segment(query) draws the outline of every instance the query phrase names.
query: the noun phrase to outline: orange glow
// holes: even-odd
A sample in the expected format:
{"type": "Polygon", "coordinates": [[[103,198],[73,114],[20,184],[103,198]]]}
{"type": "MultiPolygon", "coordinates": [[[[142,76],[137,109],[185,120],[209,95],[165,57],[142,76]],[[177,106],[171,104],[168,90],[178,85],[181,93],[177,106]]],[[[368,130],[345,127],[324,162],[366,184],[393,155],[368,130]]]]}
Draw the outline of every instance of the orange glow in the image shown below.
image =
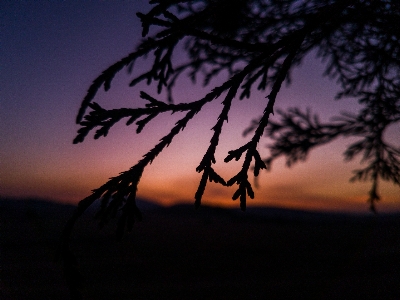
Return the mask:
{"type": "MultiPolygon", "coordinates": [[[[368,212],[367,199],[370,183],[350,183],[351,171],[357,167],[357,163],[343,163],[342,158],[338,153],[340,142],[316,150],[305,163],[300,163],[290,168],[285,167],[285,161],[280,159],[274,163],[271,172],[262,172],[258,178],[259,188],[254,188],[256,197],[247,200],[248,206],[270,206],[311,210],[368,212]]],[[[110,177],[118,175],[120,171],[127,170],[133,163],[133,156],[140,160],[140,155],[129,155],[129,151],[116,147],[106,151],[98,151],[102,148],[96,146],[97,142],[88,141],[87,145],[68,146],[81,151],[75,151],[74,156],[63,160],[57,160],[54,152],[41,152],[37,158],[17,168],[8,162],[4,163],[2,171],[8,175],[3,177],[0,193],[3,196],[26,197],[42,197],[67,203],[75,203],[89,195],[91,190],[100,186],[110,177]],[[89,155],[91,152],[97,155],[89,155]]],[[[138,188],[138,196],[166,206],[181,203],[192,204],[201,176],[195,169],[203,154],[209,137],[200,138],[183,144],[172,144],[145,170],[138,188]],[[201,148],[197,152],[189,150],[201,148]]],[[[236,190],[236,186],[227,188],[213,183],[208,183],[202,201],[204,205],[239,208],[239,201],[232,201],[231,197],[236,190]]],[[[378,211],[398,211],[400,207],[398,187],[392,184],[382,183],[380,187],[383,199],[378,205],[378,211]]],[[[216,171],[227,180],[238,172],[242,160],[227,164],[223,163],[223,150],[217,156],[216,171]]],[[[189,130],[182,139],[193,133],[189,130]]],[[[25,160],[22,154],[18,159],[25,160]]],[[[113,136],[112,142],[118,140],[113,136]]]]}

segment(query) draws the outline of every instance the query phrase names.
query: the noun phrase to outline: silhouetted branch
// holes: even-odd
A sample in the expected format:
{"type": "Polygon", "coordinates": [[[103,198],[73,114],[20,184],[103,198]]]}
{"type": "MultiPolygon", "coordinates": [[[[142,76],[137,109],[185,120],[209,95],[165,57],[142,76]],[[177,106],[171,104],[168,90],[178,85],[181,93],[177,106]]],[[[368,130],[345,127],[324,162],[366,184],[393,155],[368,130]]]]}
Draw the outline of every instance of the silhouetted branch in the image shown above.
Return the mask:
{"type": "Polygon", "coordinates": [[[368,200],[372,211],[379,199],[378,184],[381,179],[400,185],[400,149],[384,140],[385,130],[400,121],[400,34],[398,28],[400,8],[396,1],[380,0],[373,1],[355,0],[306,1],[222,0],[152,0],[153,8],[146,14],[138,13],[145,38],[134,51],[102,72],[93,82],[82,102],[76,121],[80,126],[74,143],[81,143],[93,129],[95,139],[106,135],[115,124],[126,118],[128,126],[135,123],[138,134],[152,120],[165,112],[185,112],[185,116],[179,120],[171,130],[130,169],[112,178],[82,201],[63,232],[62,252],[65,261],[74,261],[69,249],[69,237],[76,219],[95,201],[100,200],[101,204],[97,217],[103,226],[111,217],[118,216],[117,234],[120,239],[125,229],[131,230],[135,220],[140,219],[141,214],[135,202],[137,188],[145,168],[171,143],[173,139],[206,104],[214,101],[226,93],[209,145],[196,170],[203,173],[195,197],[195,207],[199,206],[208,181],[228,186],[239,185],[231,199],[240,199],[240,208],[245,211],[247,196],[254,198],[254,191],[248,179],[249,169],[256,176],[264,169],[270,169],[274,160],[284,155],[288,166],[306,159],[312,149],[332,141],[340,136],[359,138],[344,153],[345,159],[350,160],[360,156],[365,167],[355,171],[351,180],[369,180],[372,184],[368,200]],[[339,81],[341,88],[336,98],[353,97],[363,106],[358,113],[345,113],[324,124],[316,115],[294,108],[278,112],[281,121],[271,121],[277,96],[284,81],[290,83],[290,73],[313,49],[328,63],[325,74],[339,81]],[[244,159],[240,170],[226,182],[213,168],[215,154],[224,125],[237,94],[240,99],[249,98],[254,87],[261,91],[267,90],[267,103],[263,114],[245,131],[246,135],[252,133],[251,139],[238,149],[230,150],[224,161],[244,159]],[[159,94],[166,89],[167,99],[162,101],[141,90],[140,97],[147,101],[144,107],[105,109],[93,100],[99,88],[109,89],[114,76],[125,67],[132,73],[135,61],[150,54],[152,59],[148,69],[135,75],[129,84],[133,87],[143,81],[155,86],[159,94]],[[181,76],[188,76],[194,84],[200,75],[205,87],[222,74],[227,74],[229,78],[199,99],[190,99],[183,103],[173,103],[172,92],[181,76]],[[257,148],[262,135],[271,139],[270,156],[262,160],[257,148]],[[157,27],[158,32],[148,37],[151,28],[157,27]],[[178,53],[179,59],[173,58],[178,53]]]}
{"type": "MultiPolygon", "coordinates": [[[[286,163],[289,167],[297,162],[306,160],[310,151],[316,147],[330,142],[340,136],[349,137],[360,137],[360,139],[348,146],[344,154],[345,160],[350,161],[361,155],[361,163],[367,164],[366,168],[355,170],[351,181],[371,181],[372,185],[369,195],[368,201],[371,210],[375,212],[375,202],[381,198],[378,192],[378,183],[379,179],[390,181],[400,186],[400,149],[385,142],[384,133],[388,127],[400,121],[399,103],[395,104],[391,101],[384,101],[387,96],[381,86],[376,86],[375,93],[369,92],[360,92],[361,102],[366,102],[367,106],[358,115],[345,113],[338,117],[332,118],[333,122],[322,124],[316,115],[311,115],[310,111],[303,112],[296,108],[290,109],[286,112],[279,110],[280,122],[271,122],[266,134],[274,142],[269,146],[270,156],[264,160],[269,170],[273,161],[281,156],[286,156],[286,163]]],[[[257,122],[253,123],[245,132],[245,135],[255,130],[257,122]]]]}
{"type": "MultiPolygon", "coordinates": [[[[241,171],[229,180],[227,184],[229,186],[235,183],[240,186],[231,199],[236,200],[240,196],[240,206],[242,210],[246,210],[246,192],[252,200],[254,197],[254,193],[250,184],[247,176],[253,157],[255,158],[257,167],[254,170],[254,175],[258,176],[260,168],[265,168],[267,167],[258,160],[260,156],[256,149],[259,141],[268,123],[269,117],[274,111],[274,106],[275,100],[280,88],[288,73],[294,58],[304,38],[304,34],[299,36],[297,41],[290,46],[290,51],[277,74],[276,80],[273,85],[271,92],[267,97],[269,100],[267,105],[251,140],[245,147],[246,155],[241,171]]],[[[225,160],[225,162],[229,162],[232,151],[225,160]]]]}
{"type": "MultiPolygon", "coordinates": [[[[77,119],[81,126],[73,143],[81,143],[90,131],[95,130],[94,139],[106,136],[113,125],[128,117],[126,125],[136,124],[138,133],[162,112],[188,112],[171,131],[130,170],[120,174],[122,181],[102,193],[103,201],[102,208],[106,215],[115,214],[122,202],[135,198],[137,185],[144,168],[170,143],[172,139],[205,104],[219,98],[222,93],[227,91],[222,110],[214,127],[209,147],[196,170],[203,173],[195,198],[196,207],[200,204],[208,180],[225,185],[238,184],[238,189],[233,198],[240,198],[242,210],[246,205],[246,195],[253,197],[254,193],[248,180],[248,172],[254,159],[253,173],[256,177],[262,168],[270,168],[272,161],[281,155],[286,156],[288,166],[300,160],[305,160],[310,150],[318,146],[329,142],[339,136],[361,136],[361,140],[349,147],[345,153],[346,159],[351,159],[362,153],[363,161],[371,162],[374,157],[377,166],[356,171],[354,179],[383,178],[397,182],[397,149],[385,144],[381,138],[383,130],[399,120],[399,61],[394,53],[399,53],[398,32],[392,29],[399,11],[397,6],[382,0],[369,3],[357,0],[349,1],[340,0],[325,2],[315,0],[308,3],[286,1],[270,3],[257,0],[196,2],[183,1],[152,1],[155,5],[147,14],[137,13],[143,25],[143,36],[147,35],[152,25],[161,28],[159,32],[141,42],[136,51],[111,66],[95,79],[82,103],[77,119]],[[276,97],[284,80],[290,80],[290,72],[312,48],[317,48],[321,57],[330,59],[326,73],[340,81],[343,87],[337,97],[354,96],[367,107],[359,115],[344,114],[332,123],[322,124],[317,117],[296,109],[278,113],[283,117],[282,123],[268,121],[273,112],[276,97]],[[225,161],[238,160],[244,153],[244,159],[241,170],[226,183],[212,168],[212,164],[216,163],[214,155],[233,100],[241,88],[240,98],[249,98],[255,83],[260,91],[269,88],[268,103],[263,115],[246,133],[255,132],[250,141],[240,148],[230,151],[225,161]],[[148,102],[143,108],[120,108],[108,110],[91,101],[102,84],[107,91],[116,73],[126,66],[131,69],[135,60],[151,53],[155,54],[150,69],[138,75],[130,82],[131,87],[146,79],[148,85],[156,82],[158,94],[165,86],[168,96],[168,103],[159,100],[142,91],[140,97],[148,102]],[[176,81],[187,71],[194,82],[198,73],[203,73],[205,86],[222,72],[226,71],[231,78],[199,100],[177,104],[172,103],[172,91],[176,81]],[[271,156],[262,161],[256,147],[264,132],[276,142],[270,146],[271,156]],[[189,59],[174,68],[173,54],[183,41],[189,59]],[[370,121],[378,116],[368,112],[377,110],[370,105],[383,102],[377,124],[370,121]],[[380,164],[383,159],[386,172],[382,173],[380,164]],[[225,12],[229,1],[230,12],[225,12]],[[91,112],[85,114],[87,107],[91,108],[91,112]]],[[[128,205],[124,211],[121,223],[129,223],[128,215],[134,215],[135,207],[128,205]]]]}

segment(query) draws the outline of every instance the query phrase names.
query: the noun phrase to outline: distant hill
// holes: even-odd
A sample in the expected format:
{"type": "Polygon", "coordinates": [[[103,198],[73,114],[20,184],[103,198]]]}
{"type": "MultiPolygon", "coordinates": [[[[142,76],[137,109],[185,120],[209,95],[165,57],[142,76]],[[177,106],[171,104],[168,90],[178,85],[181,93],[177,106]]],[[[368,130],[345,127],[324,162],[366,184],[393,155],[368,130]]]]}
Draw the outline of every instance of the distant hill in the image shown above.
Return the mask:
{"type": "MultiPolygon", "coordinates": [[[[203,206],[197,210],[191,205],[159,206],[141,199],[137,204],[143,212],[143,221],[135,224],[134,229],[118,243],[115,238],[115,221],[100,230],[93,218],[93,209],[83,216],[77,223],[71,239],[71,246],[79,261],[87,299],[191,299],[329,299],[400,299],[400,215],[358,215],[312,212],[274,208],[260,208],[250,207],[245,213],[240,210],[203,206]]],[[[75,207],[37,199],[4,199],[0,199],[0,262],[1,268],[0,299],[70,299],[64,278],[62,264],[54,262],[55,251],[59,245],[60,233],[75,207]]]]}
{"type": "MultiPolygon", "coordinates": [[[[179,204],[168,207],[161,206],[150,200],[140,198],[135,201],[140,210],[145,213],[150,211],[160,213],[164,213],[177,216],[189,216],[218,215],[229,216],[233,218],[246,219],[267,219],[279,221],[313,221],[330,220],[334,221],[363,220],[373,219],[378,220],[400,219],[400,212],[396,213],[386,213],[374,214],[367,212],[363,214],[332,212],[309,211],[305,210],[280,208],[274,207],[250,207],[244,212],[237,208],[225,208],[202,205],[198,210],[191,204],[179,204]]],[[[75,209],[76,205],[66,204],[62,204],[58,202],[45,199],[33,198],[14,198],[0,197],[0,213],[7,213],[11,211],[14,213],[33,212],[44,214],[70,213],[75,209]]],[[[87,214],[92,214],[96,212],[100,205],[100,201],[96,201],[87,211],[87,214]]]]}

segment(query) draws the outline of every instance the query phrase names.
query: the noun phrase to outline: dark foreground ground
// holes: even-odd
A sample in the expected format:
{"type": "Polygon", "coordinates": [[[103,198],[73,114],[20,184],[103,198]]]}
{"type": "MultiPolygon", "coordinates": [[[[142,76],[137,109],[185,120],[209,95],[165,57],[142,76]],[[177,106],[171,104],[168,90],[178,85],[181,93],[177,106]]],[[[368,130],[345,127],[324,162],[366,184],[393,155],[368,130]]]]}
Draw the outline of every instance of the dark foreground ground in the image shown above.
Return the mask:
{"type": "MultiPolygon", "coordinates": [[[[73,248],[79,260],[85,288],[84,293],[86,299],[400,299],[400,215],[385,216],[353,217],[341,215],[325,215],[272,209],[254,210],[244,213],[228,210],[205,208],[195,211],[192,206],[177,206],[169,208],[149,207],[144,211],[144,221],[136,224],[133,232],[121,242],[116,242],[113,233],[113,223],[99,232],[89,214],[80,221],[73,239],[73,248]]],[[[54,253],[62,226],[74,207],[31,201],[2,201],[0,203],[1,240],[0,299],[70,299],[63,277],[61,264],[53,262],[54,253]]]]}

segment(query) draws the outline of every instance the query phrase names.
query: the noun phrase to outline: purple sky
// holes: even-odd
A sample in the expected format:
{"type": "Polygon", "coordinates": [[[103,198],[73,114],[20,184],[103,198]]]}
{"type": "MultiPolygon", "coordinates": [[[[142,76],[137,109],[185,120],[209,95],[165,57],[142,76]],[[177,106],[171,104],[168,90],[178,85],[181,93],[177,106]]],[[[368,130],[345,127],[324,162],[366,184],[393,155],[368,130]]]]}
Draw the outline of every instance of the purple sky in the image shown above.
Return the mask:
{"type": "MultiPolygon", "coordinates": [[[[146,12],[149,6],[143,1],[2,1],[0,5],[1,23],[0,156],[0,196],[31,196],[48,198],[64,202],[76,203],[109,178],[129,168],[161,138],[181,115],[165,115],[154,121],[137,136],[134,127],[126,127],[122,123],[112,128],[107,138],[93,140],[91,134],[83,144],[73,145],[72,141],[78,128],[74,121],[81,101],[92,80],[111,64],[134,50],[140,39],[141,27],[135,14],[139,11],[146,12]]],[[[320,209],[367,211],[366,201],[369,184],[348,183],[352,169],[357,167],[358,161],[344,164],[342,154],[351,139],[338,141],[313,152],[308,161],[289,169],[285,168],[283,159],[276,162],[271,173],[262,173],[255,200],[250,200],[249,204],[320,209]]],[[[150,198],[160,203],[170,204],[182,201],[192,202],[201,174],[194,172],[207,148],[222,99],[204,109],[144,173],[142,181],[139,185],[139,196],[150,198]]],[[[291,106],[310,107],[325,120],[340,111],[357,109],[357,103],[350,99],[337,102],[333,98],[338,88],[333,81],[321,77],[324,67],[314,56],[309,56],[293,74],[293,83],[279,94],[276,106],[282,108],[291,106]]],[[[223,159],[228,151],[246,143],[247,139],[242,137],[242,132],[252,119],[259,116],[266,104],[265,93],[255,93],[248,100],[236,100],[217,152],[217,170],[227,179],[238,172],[239,164],[224,164],[223,159]]],[[[95,100],[108,108],[143,106],[138,94],[141,89],[156,97],[155,88],[144,86],[128,88],[130,76],[124,71],[116,77],[110,92],[100,92],[95,100]]],[[[204,202],[213,205],[239,205],[229,199],[234,191],[210,183],[206,190],[204,202]]],[[[400,210],[399,188],[391,184],[382,184],[383,201],[378,205],[378,210],[400,210]]],[[[196,100],[202,97],[207,90],[191,86],[189,81],[183,81],[174,93],[179,101],[196,100]]],[[[389,131],[388,140],[399,140],[398,127],[389,131]]],[[[266,154],[266,140],[260,143],[260,152],[266,154]]],[[[137,73],[146,66],[146,62],[137,63],[137,73]]],[[[219,83],[215,80],[208,89],[219,83]]]]}

